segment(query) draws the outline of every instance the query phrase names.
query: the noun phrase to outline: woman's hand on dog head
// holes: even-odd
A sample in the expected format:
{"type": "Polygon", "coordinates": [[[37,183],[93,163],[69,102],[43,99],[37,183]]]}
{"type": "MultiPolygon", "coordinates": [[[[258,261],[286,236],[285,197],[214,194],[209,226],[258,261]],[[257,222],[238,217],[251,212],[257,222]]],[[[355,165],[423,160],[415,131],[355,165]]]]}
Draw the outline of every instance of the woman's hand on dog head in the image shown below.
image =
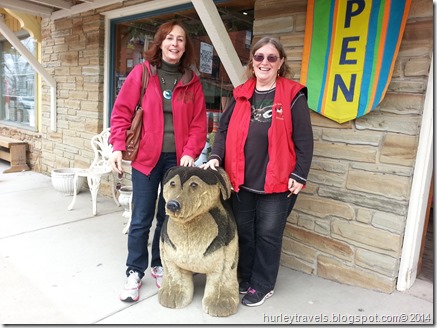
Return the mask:
{"type": "Polygon", "coordinates": [[[219,167],[219,161],[216,159],[210,159],[209,161],[204,164],[203,164],[198,167],[205,169],[205,170],[210,168],[214,170],[217,170],[217,167],[219,167]]]}
{"type": "Polygon", "coordinates": [[[180,166],[193,167],[194,165],[194,160],[191,156],[187,155],[183,155],[180,161],[180,166]]]}

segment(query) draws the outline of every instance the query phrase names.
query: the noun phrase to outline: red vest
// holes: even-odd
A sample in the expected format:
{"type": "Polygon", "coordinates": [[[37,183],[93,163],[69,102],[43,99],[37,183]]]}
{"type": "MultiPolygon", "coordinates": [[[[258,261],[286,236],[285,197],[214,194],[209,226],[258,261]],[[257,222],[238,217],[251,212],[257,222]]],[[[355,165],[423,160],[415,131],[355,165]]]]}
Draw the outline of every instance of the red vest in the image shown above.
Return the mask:
{"type": "MultiPolygon", "coordinates": [[[[279,77],[276,83],[276,89],[272,111],[272,122],[268,134],[269,143],[268,150],[269,161],[267,166],[265,183],[264,188],[265,193],[276,193],[288,191],[288,180],[295,167],[296,159],[294,144],[292,140],[292,122],[291,103],[300,90],[307,91],[304,86],[294,81],[285,78],[279,77]]],[[[252,96],[254,92],[257,81],[253,78],[234,89],[234,96],[236,100],[236,104],[229,123],[226,140],[225,169],[229,177],[235,191],[238,192],[240,187],[244,182],[244,175],[245,163],[244,148],[249,128],[251,113],[251,105],[249,100],[252,96]]]]}

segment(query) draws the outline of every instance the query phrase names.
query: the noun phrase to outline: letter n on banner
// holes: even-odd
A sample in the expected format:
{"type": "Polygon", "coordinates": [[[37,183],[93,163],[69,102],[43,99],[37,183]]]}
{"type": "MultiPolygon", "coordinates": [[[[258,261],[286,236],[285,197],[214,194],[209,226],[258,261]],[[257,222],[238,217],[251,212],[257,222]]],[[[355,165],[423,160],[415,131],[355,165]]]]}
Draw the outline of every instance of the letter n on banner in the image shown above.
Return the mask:
{"type": "Polygon", "coordinates": [[[411,0],[308,0],[306,22],[305,40],[302,60],[301,83],[307,86],[309,97],[308,102],[311,109],[339,123],[343,123],[365,115],[374,109],[383,99],[390,81],[402,38],[409,11],[411,0]]]}

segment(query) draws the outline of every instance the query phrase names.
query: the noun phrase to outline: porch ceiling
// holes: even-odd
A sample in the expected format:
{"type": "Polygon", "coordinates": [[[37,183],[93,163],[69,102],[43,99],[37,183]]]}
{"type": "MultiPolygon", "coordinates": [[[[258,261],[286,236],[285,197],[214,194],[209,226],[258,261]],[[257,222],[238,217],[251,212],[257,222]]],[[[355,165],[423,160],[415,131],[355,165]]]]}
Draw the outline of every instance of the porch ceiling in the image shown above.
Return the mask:
{"type": "Polygon", "coordinates": [[[6,9],[29,14],[45,18],[57,19],[75,14],[79,14],[83,12],[117,3],[123,2],[125,0],[0,0],[0,6],[6,9]]]}
{"type": "MultiPolygon", "coordinates": [[[[32,15],[44,18],[58,19],[62,18],[107,6],[117,3],[122,3],[127,0],[0,0],[0,8],[32,15]]],[[[241,13],[242,10],[253,10],[255,0],[230,0],[223,4],[217,7],[221,7],[220,14],[226,18],[235,20],[235,19],[252,24],[253,17],[244,17],[241,13]]]]}

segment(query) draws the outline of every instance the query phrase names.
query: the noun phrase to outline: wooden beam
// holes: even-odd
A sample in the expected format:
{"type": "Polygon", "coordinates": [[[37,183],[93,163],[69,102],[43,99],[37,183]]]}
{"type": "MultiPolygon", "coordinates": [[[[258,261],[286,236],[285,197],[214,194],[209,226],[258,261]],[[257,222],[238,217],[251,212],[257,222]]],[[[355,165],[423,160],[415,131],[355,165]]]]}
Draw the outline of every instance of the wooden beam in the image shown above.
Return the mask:
{"type": "Polygon", "coordinates": [[[109,6],[116,3],[120,3],[124,1],[125,0],[96,0],[91,2],[87,1],[84,1],[84,3],[79,4],[72,6],[68,9],[63,9],[56,11],[52,12],[51,19],[55,20],[58,19],[68,17],[85,12],[96,9],[98,9],[105,6],[109,6]]]}
{"type": "Polygon", "coordinates": [[[45,6],[40,5],[21,0],[1,0],[1,1],[0,5],[4,8],[10,9],[18,11],[25,13],[31,14],[36,16],[40,16],[46,18],[50,17],[51,14],[53,10],[52,9],[45,6]]]}
{"type": "Polygon", "coordinates": [[[70,1],[62,0],[32,0],[32,2],[39,3],[39,4],[51,7],[62,9],[68,9],[72,6],[70,1]]]}
{"type": "Polygon", "coordinates": [[[193,5],[195,8],[209,36],[234,87],[235,87],[244,82],[243,74],[244,70],[234,46],[225,27],[217,9],[217,8],[212,0],[192,0],[193,5]]]}

